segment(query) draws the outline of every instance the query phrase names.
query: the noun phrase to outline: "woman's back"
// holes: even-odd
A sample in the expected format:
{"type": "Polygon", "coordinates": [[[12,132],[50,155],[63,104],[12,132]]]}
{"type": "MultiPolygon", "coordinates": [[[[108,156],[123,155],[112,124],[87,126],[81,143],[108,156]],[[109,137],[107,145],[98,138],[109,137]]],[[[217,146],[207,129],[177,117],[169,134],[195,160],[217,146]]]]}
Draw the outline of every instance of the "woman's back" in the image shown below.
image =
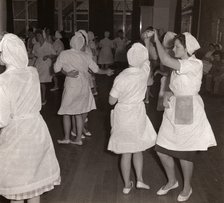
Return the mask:
{"type": "Polygon", "coordinates": [[[3,88],[4,88],[8,98],[9,98],[11,104],[10,107],[11,113],[16,116],[24,115],[25,114],[38,113],[41,109],[40,90],[40,86],[38,74],[35,68],[31,67],[26,68],[7,70],[0,76],[0,80],[3,84],[3,88]]]}

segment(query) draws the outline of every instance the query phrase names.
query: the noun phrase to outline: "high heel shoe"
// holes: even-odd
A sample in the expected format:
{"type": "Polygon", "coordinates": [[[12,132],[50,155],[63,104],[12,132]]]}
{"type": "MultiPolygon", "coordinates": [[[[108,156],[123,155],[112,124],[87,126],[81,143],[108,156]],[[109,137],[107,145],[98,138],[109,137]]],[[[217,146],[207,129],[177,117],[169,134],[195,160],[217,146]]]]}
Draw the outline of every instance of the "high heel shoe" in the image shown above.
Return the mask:
{"type": "Polygon", "coordinates": [[[178,180],[174,185],[167,189],[164,189],[165,186],[163,186],[157,191],[157,195],[163,195],[167,194],[170,190],[177,188],[179,185],[178,180]]]}

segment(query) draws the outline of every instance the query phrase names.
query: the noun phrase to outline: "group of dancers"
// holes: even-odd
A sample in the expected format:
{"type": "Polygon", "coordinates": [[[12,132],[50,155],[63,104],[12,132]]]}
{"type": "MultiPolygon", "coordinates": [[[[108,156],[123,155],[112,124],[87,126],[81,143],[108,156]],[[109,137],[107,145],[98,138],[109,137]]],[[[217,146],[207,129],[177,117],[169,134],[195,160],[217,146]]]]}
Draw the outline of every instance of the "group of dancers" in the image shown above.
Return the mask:
{"type": "MultiPolygon", "coordinates": [[[[202,62],[195,57],[194,52],[201,47],[196,39],[189,33],[167,35],[163,38],[172,43],[173,56],[168,52],[166,47],[160,42],[157,30],[151,30],[143,36],[144,45],[140,43],[134,43],[128,51],[127,56],[129,67],[122,71],[115,79],[109,97],[109,103],[115,106],[111,113],[111,134],[108,145],[108,150],[121,155],[120,165],[124,183],[123,194],[129,194],[133,188],[134,182],[130,178],[131,164],[132,158],[137,179],[136,187],[142,189],[151,188],[144,181],[142,173],[143,167],[143,151],[153,147],[157,153],[165,170],[168,180],[157,192],[157,195],[165,195],[171,190],[180,186],[175,174],[174,158],[179,158],[183,174],[183,188],[177,198],[180,203],[189,199],[193,191],[191,181],[194,165],[194,159],[198,151],[205,151],[210,147],[217,145],[214,134],[206,116],[202,99],[198,93],[201,85],[203,66],[202,62]],[[151,40],[153,40],[161,63],[170,69],[169,92],[166,96],[162,94],[164,99],[162,103],[165,109],[162,122],[158,133],[156,133],[152,124],[147,116],[144,101],[147,85],[147,81],[150,74],[151,65],[149,59],[149,53],[151,49],[151,40]]],[[[10,200],[18,203],[23,202],[27,199],[29,203],[39,203],[41,194],[54,188],[54,186],[60,184],[60,170],[50,135],[47,126],[40,113],[41,108],[40,81],[36,68],[28,65],[28,55],[24,43],[15,34],[4,34],[0,39],[0,63],[6,66],[6,71],[0,75],[0,172],[0,194],[10,200]]],[[[54,69],[56,73],[61,71],[66,76],[61,104],[58,114],[63,116],[64,138],[58,143],[82,145],[82,136],[87,113],[96,108],[95,102],[89,83],[89,68],[93,73],[100,74],[113,75],[113,69],[100,69],[90,54],[86,51],[87,43],[86,33],[81,30],[76,32],[70,41],[70,49],[61,51],[55,62],[54,69]],[[70,140],[71,132],[76,135],[75,140],[70,140]]],[[[45,59],[41,58],[43,62],[56,55],[50,53],[45,59]]]]}

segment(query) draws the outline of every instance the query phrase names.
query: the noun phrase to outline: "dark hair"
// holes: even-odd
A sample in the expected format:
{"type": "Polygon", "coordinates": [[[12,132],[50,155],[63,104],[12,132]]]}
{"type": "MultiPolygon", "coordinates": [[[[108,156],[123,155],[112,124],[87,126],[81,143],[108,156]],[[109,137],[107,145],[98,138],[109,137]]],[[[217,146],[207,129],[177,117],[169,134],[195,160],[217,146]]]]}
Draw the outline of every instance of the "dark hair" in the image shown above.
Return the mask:
{"type": "Polygon", "coordinates": [[[116,32],[119,33],[123,33],[123,31],[124,30],[120,29],[116,32]]]}
{"type": "Polygon", "coordinates": [[[162,44],[165,37],[165,35],[168,33],[166,32],[164,33],[163,33],[159,39],[162,44]]]}
{"type": "Polygon", "coordinates": [[[83,35],[84,41],[84,46],[88,45],[87,44],[87,40],[85,35],[81,32],[78,33],[81,33],[82,37],[83,35]]]}
{"type": "Polygon", "coordinates": [[[209,46],[213,46],[211,47],[215,48],[215,44],[213,43],[209,43],[209,46]]]}
{"type": "Polygon", "coordinates": [[[153,31],[154,28],[152,26],[148,26],[145,30],[145,31],[148,30],[153,31]]]}
{"type": "Polygon", "coordinates": [[[35,32],[35,34],[39,34],[43,35],[43,31],[41,29],[37,29],[35,32]]]}
{"type": "Polygon", "coordinates": [[[222,53],[222,52],[218,50],[214,51],[212,54],[212,56],[219,55],[221,59],[222,53]]]}
{"type": "Polygon", "coordinates": [[[186,39],[184,34],[179,34],[175,36],[173,41],[176,42],[174,41],[179,40],[181,44],[182,44],[185,49],[186,47],[186,39]]]}
{"type": "Polygon", "coordinates": [[[33,32],[34,30],[31,26],[28,30],[28,32],[33,32]]]}

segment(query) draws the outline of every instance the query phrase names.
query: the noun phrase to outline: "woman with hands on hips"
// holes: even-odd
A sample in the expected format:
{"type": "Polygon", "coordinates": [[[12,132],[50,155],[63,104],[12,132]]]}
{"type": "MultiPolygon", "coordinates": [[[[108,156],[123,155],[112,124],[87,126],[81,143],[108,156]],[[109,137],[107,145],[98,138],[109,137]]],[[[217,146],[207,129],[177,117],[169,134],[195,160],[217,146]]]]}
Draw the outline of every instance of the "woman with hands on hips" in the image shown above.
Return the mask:
{"type": "Polygon", "coordinates": [[[183,189],[178,196],[177,200],[180,202],[188,200],[192,193],[191,179],[193,174],[194,160],[197,151],[205,151],[210,147],[217,145],[214,135],[204,110],[203,100],[198,93],[200,89],[203,71],[203,67],[202,62],[195,57],[194,52],[201,47],[200,46],[196,39],[188,32],[174,36],[174,46],[173,50],[176,58],[172,58],[164,49],[158,37],[157,31],[154,29],[154,38],[158,52],[159,57],[162,64],[169,67],[173,70],[171,75],[169,87],[173,94],[168,101],[168,105],[163,114],[163,120],[158,135],[155,148],[166,172],[168,182],[158,190],[157,195],[165,195],[172,189],[177,188],[179,184],[175,174],[174,158],[179,158],[184,180],[183,183],[183,189]]]}

